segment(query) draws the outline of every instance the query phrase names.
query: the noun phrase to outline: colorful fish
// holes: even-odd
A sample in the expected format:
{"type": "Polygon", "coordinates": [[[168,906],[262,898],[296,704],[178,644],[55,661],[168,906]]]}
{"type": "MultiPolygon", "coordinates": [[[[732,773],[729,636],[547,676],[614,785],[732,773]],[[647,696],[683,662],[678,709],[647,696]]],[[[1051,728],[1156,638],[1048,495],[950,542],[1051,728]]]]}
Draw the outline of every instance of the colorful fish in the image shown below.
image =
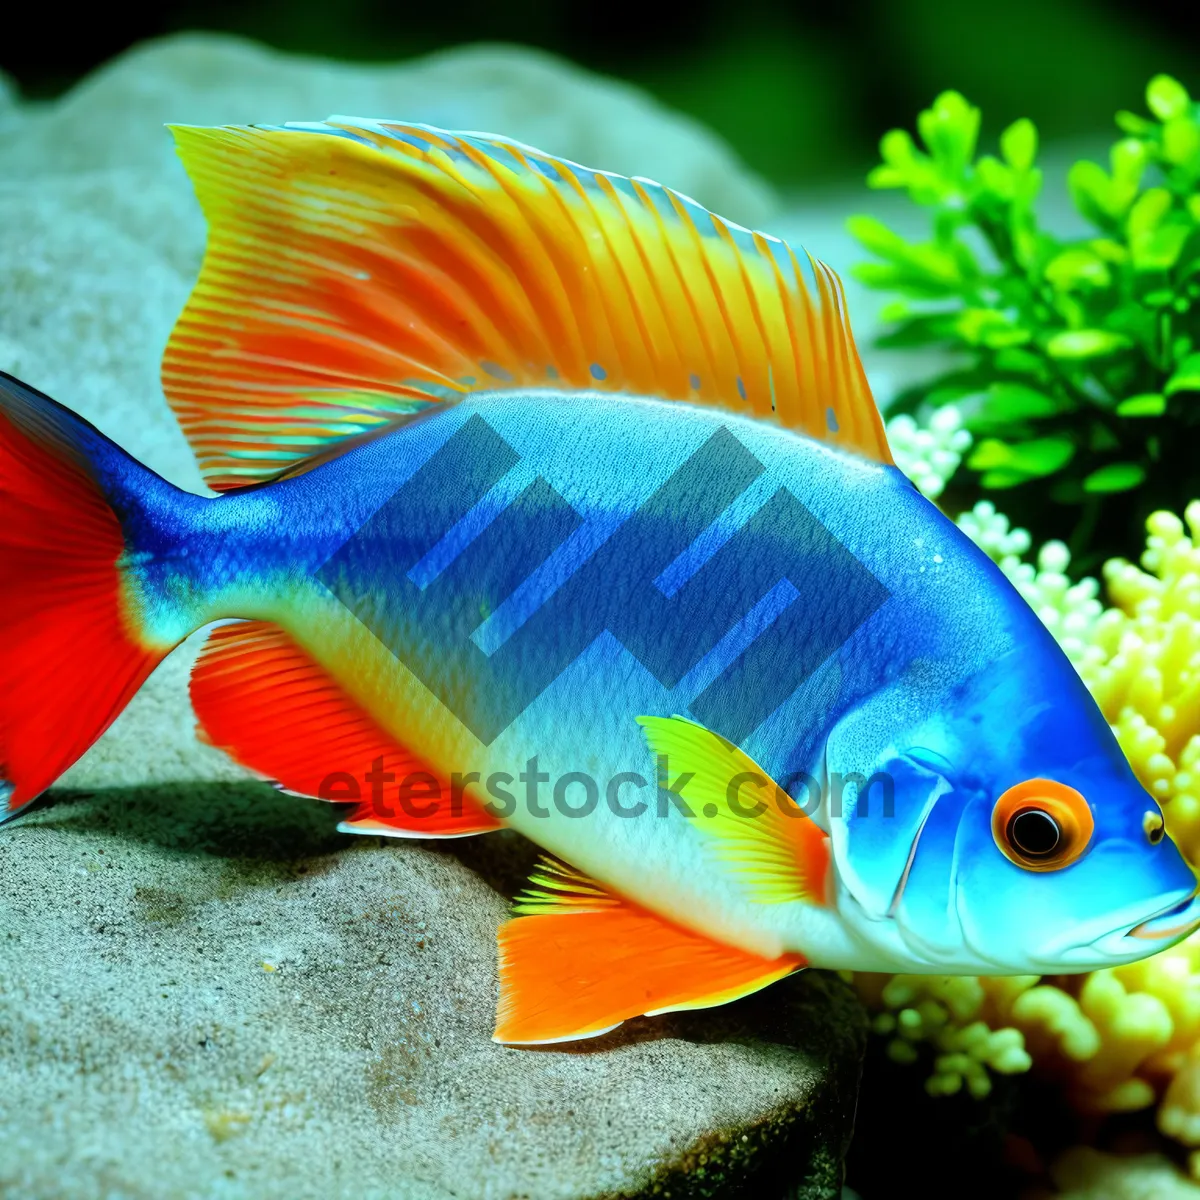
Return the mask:
{"type": "Polygon", "coordinates": [[[69,411],[10,377],[0,382],[0,790],[11,815],[49,786],[108,726],[160,660],[196,629],[214,625],[191,679],[196,716],[206,739],[289,791],[351,805],[343,830],[408,837],[453,837],[515,827],[547,852],[499,939],[498,1041],[541,1042],[595,1035],[634,1015],[724,1003],[804,966],[946,974],[1087,971],[1160,951],[1200,922],[1195,881],[1070,663],[1002,574],[893,466],[832,271],[775,238],[738,227],[659,184],[584,168],[501,138],[341,118],[317,125],[173,130],[211,229],[202,274],[164,353],[163,388],[218,498],[188,495],[157,477],[69,411]]]}

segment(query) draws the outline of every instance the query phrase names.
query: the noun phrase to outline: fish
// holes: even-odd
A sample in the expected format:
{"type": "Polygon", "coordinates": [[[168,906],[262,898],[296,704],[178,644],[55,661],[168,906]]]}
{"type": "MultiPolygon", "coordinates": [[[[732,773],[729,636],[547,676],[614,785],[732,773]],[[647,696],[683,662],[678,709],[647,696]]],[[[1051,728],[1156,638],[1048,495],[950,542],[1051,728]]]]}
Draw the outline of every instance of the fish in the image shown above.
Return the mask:
{"type": "Polygon", "coordinates": [[[668,186],[585,167],[501,136],[342,116],[317,124],[171,128],[209,227],[203,266],[164,351],[161,384],[213,495],[191,495],[155,475],[82,418],[10,375],[0,380],[0,789],[6,816],[24,811],[104,732],[157,665],[194,632],[209,630],[189,683],[200,736],[284,791],[337,804],[344,832],[438,840],[516,829],[543,853],[497,937],[496,1041],[528,1045],[596,1036],[633,1017],[726,1003],[803,969],[988,975],[1084,972],[1162,951],[1200,925],[1197,881],[1070,662],[1004,574],[896,468],[854,340],[838,275],[809,253],[720,217],[668,186]]]}

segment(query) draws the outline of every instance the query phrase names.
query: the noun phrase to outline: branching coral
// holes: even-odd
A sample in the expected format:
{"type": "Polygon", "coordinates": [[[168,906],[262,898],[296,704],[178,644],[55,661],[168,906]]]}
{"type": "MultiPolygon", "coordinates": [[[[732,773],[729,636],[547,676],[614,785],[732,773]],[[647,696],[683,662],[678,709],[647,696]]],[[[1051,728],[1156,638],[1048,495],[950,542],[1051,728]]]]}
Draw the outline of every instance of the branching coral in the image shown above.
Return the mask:
{"type": "MultiPolygon", "coordinates": [[[[1165,510],[1196,494],[1192,445],[1200,372],[1200,106],[1176,80],[1158,75],[1146,90],[1149,118],[1121,112],[1109,169],[1077,162],[1067,178],[1072,200],[1091,230],[1068,241],[1039,224],[1036,130],[1025,120],[1010,125],[1000,136],[1000,157],[976,156],[980,114],[957,93],[944,93],[917,120],[920,143],[902,129],[885,135],[872,186],[903,189],[932,215],[930,241],[912,243],[873,218],[855,218],[850,229],[875,259],[856,268],[861,281],[899,297],[884,310],[893,328],[879,344],[892,347],[939,346],[955,352],[948,370],[893,397],[888,433],[897,463],[929,499],[939,499],[949,482],[987,492],[1008,488],[1006,507],[1043,536],[1067,525],[1073,544],[1098,557],[1123,548],[1129,514],[1150,513],[1141,565],[1112,558],[1102,570],[1107,604],[1096,579],[1071,580],[1067,545],[1046,540],[1032,557],[1033,539],[984,499],[958,518],[958,526],[994,559],[1056,637],[1110,722],[1137,775],[1163,806],[1168,831],[1192,864],[1200,867],[1200,500],[1179,516],[1165,510]]],[[[931,1092],[987,1094],[993,1074],[1035,1070],[1058,1079],[1081,1108],[1104,1113],[1157,1107],[1160,1130],[1195,1150],[1191,1170],[1200,1179],[1200,939],[1200,935],[1145,962],[1081,976],[1009,979],[860,976],[857,981],[895,1060],[914,1061],[932,1048],[931,1092]]]]}
{"type": "MultiPolygon", "coordinates": [[[[999,979],[859,976],[858,989],[875,1012],[875,1032],[888,1038],[892,1058],[913,1062],[922,1042],[934,1049],[933,1071],[926,1085],[934,1095],[967,1090],[980,1097],[991,1089],[991,1073],[1018,1073],[1031,1068],[1060,1080],[1079,1107],[1092,1111],[1131,1111],[1157,1104],[1161,1131],[1190,1146],[1200,1146],[1200,934],[1145,962],[1080,976],[999,979]]],[[[1137,774],[1163,805],[1168,829],[1192,864],[1200,864],[1200,501],[1189,506],[1183,520],[1162,511],[1149,519],[1147,546],[1140,566],[1112,559],[1103,571],[1111,608],[1102,606],[1096,580],[1069,581],[1069,553],[1062,543],[1048,542],[1030,562],[1030,538],[984,500],[959,518],[958,525],[1000,565],[1065,648],[1113,727],[1137,774]]],[[[1200,1176],[1200,1150],[1193,1165],[1200,1176]]]]}
{"type": "Polygon", "coordinates": [[[902,414],[887,422],[887,437],[896,463],[922,493],[932,500],[940,496],[947,482],[957,469],[964,454],[971,448],[973,437],[964,425],[961,413],[955,406],[949,405],[935,412],[926,425],[919,425],[911,415],[902,414]]]}
{"type": "Polygon", "coordinates": [[[1053,1194],[1066,1200],[1196,1200],[1196,1189],[1165,1156],[1152,1154],[1124,1157],[1102,1153],[1092,1148],[1080,1146],[1069,1150],[1051,1168],[1051,1177],[1056,1186],[1053,1194]]]}
{"type": "Polygon", "coordinates": [[[1141,779],[1164,805],[1170,832],[1194,866],[1200,862],[1200,672],[1200,502],[1190,504],[1183,520],[1165,511],[1153,515],[1148,523],[1148,541],[1142,570],[1118,559],[1106,564],[1104,575],[1114,608],[1098,621],[1093,642],[1102,652],[1084,675],[1141,779]]]}

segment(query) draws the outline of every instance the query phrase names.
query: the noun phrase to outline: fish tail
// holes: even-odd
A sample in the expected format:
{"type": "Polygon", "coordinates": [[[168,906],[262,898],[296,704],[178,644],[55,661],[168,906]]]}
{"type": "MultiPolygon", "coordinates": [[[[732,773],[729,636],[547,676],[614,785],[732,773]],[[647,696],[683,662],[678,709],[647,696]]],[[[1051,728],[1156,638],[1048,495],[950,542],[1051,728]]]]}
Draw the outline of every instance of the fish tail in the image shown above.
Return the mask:
{"type": "Polygon", "coordinates": [[[151,636],[132,572],[140,542],[161,533],[163,506],[183,494],[134,460],[81,418],[17,379],[0,373],[0,822],[16,813],[50,785],[100,737],[177,640],[151,636]]]}

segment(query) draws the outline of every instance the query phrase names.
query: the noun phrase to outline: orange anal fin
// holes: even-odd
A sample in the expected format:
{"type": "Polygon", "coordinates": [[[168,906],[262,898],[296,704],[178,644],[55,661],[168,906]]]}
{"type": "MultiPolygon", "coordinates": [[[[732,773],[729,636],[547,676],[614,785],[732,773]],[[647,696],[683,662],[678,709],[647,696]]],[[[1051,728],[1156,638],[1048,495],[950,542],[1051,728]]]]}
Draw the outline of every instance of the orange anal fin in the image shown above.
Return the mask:
{"type": "Polygon", "coordinates": [[[576,907],[510,919],[498,930],[500,995],[494,1041],[512,1044],[535,1044],[581,1039],[605,1033],[631,1017],[724,1004],[758,990],[807,964],[797,953],[766,959],[693,933],[629,902],[617,901],[589,911],[576,907]]]}
{"type": "Polygon", "coordinates": [[[282,630],[265,622],[250,621],[215,627],[192,672],[191,698],[205,738],[245,766],[296,794],[357,805],[342,827],[345,831],[407,837],[453,837],[495,830],[502,824],[470,798],[446,786],[426,763],[391,736],[282,630]]]}

